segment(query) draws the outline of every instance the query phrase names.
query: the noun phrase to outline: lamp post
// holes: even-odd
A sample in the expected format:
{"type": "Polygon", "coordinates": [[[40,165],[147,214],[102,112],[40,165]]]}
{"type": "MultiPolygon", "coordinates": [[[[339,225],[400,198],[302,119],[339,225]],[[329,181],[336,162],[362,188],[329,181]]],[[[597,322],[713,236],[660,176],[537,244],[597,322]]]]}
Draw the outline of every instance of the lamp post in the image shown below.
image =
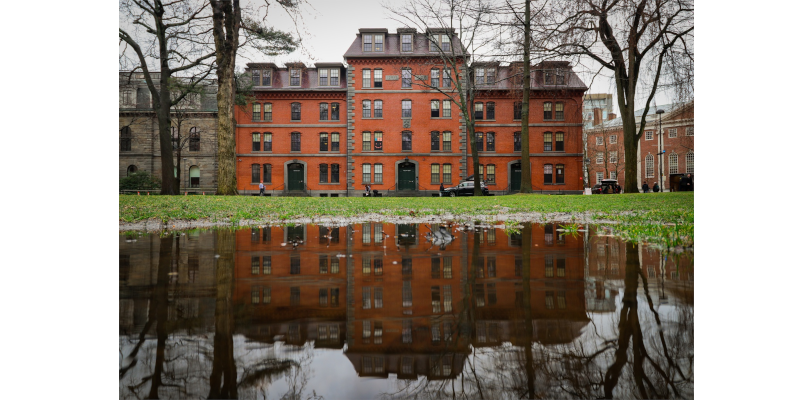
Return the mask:
{"type": "Polygon", "coordinates": [[[663,135],[661,121],[661,116],[664,112],[664,109],[659,109],[655,112],[658,114],[659,120],[658,144],[659,150],[659,171],[660,169],[659,178],[659,186],[661,191],[664,192],[663,177],[663,157],[664,153],[663,146],[663,135]]]}
{"type": "Polygon", "coordinates": [[[184,164],[184,182],[185,188],[188,188],[189,185],[188,185],[186,177],[187,172],[186,170],[187,162],[187,158],[183,158],[184,164]]]}

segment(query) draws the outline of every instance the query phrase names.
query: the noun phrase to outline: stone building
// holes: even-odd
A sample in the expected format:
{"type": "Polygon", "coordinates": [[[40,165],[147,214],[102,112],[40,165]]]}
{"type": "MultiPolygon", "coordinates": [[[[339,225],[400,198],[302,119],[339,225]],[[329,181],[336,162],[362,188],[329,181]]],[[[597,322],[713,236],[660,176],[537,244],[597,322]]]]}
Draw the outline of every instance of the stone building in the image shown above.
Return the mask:
{"type": "MultiPolygon", "coordinates": [[[[217,185],[217,165],[216,161],[217,149],[216,133],[217,125],[216,84],[209,81],[200,93],[189,95],[178,105],[173,108],[172,118],[173,154],[176,171],[179,163],[181,168],[180,185],[181,191],[204,192],[215,193],[217,185]],[[177,159],[179,151],[181,160],[177,159]]],[[[145,171],[160,179],[161,175],[161,153],[158,140],[158,120],[152,108],[151,96],[143,73],[119,72],[119,179],[138,171],[145,171]]],[[[158,81],[158,72],[154,72],[154,82],[158,81]]]]}
{"type": "MultiPolygon", "coordinates": [[[[258,184],[263,180],[269,195],[361,196],[366,185],[380,192],[395,195],[438,195],[439,185],[452,186],[472,176],[470,148],[464,122],[458,108],[443,92],[455,94],[454,79],[472,79],[477,89],[474,110],[482,177],[491,193],[500,194],[518,190],[520,185],[521,117],[520,63],[502,66],[498,63],[474,63],[469,76],[456,77],[444,66],[433,41],[443,48],[461,49],[459,39],[452,29],[430,29],[423,33],[410,28],[399,28],[395,34],[383,28],[359,29],[354,41],[344,53],[345,63],[318,63],[312,68],[298,62],[279,67],[270,63],[250,63],[247,69],[253,80],[253,101],[247,107],[237,107],[237,173],[239,194],[258,194],[258,184]]],[[[583,149],[581,103],[586,87],[566,62],[544,62],[532,68],[532,92],[530,104],[530,149],[533,190],[549,193],[581,193],[583,149]]]]}

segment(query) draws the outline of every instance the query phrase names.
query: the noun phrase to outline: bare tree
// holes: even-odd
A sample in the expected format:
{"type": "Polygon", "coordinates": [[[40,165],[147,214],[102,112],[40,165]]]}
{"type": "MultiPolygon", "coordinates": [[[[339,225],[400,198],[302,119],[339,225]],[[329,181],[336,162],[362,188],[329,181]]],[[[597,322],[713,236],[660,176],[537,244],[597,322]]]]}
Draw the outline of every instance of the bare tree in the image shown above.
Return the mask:
{"type": "MultiPolygon", "coordinates": [[[[239,0],[210,0],[212,12],[213,30],[219,89],[217,93],[218,111],[219,116],[217,133],[218,143],[218,184],[217,195],[237,195],[235,147],[235,131],[234,108],[236,92],[235,76],[236,56],[239,48],[252,39],[255,48],[268,55],[275,55],[292,52],[298,44],[290,34],[263,25],[255,19],[257,12],[242,5],[239,0]],[[240,44],[240,31],[244,32],[244,42],[240,44]]],[[[277,0],[279,5],[285,10],[295,13],[301,1],[296,0],[277,0]]]]}
{"type": "Polygon", "coordinates": [[[207,5],[191,0],[176,0],[165,4],[160,0],[120,0],[120,15],[132,24],[131,31],[119,27],[120,55],[119,60],[121,69],[130,71],[129,80],[135,72],[140,71],[145,79],[152,101],[152,107],[158,121],[160,152],[161,152],[162,182],[161,194],[178,194],[178,183],[174,175],[174,163],[172,158],[171,123],[170,110],[195,88],[211,73],[212,67],[209,62],[214,53],[209,50],[205,43],[206,35],[204,24],[209,18],[207,5]],[[173,95],[170,80],[178,74],[182,75],[192,82],[173,95]],[[151,69],[156,66],[158,73],[151,69]]]}
{"type": "MultiPolygon", "coordinates": [[[[625,155],[624,148],[618,134],[620,132],[618,128],[610,128],[601,123],[601,125],[596,127],[587,133],[585,153],[585,157],[589,160],[587,175],[600,164],[606,178],[610,178],[612,171],[618,177],[621,172],[625,170],[625,155]]],[[[590,175],[587,179],[591,179],[590,175]]]]}
{"type": "Polygon", "coordinates": [[[414,79],[412,84],[423,89],[434,90],[448,98],[460,111],[467,132],[472,158],[472,172],[475,177],[474,196],[482,196],[478,150],[475,132],[475,120],[472,112],[477,91],[473,81],[470,66],[491,43],[491,37],[488,23],[493,11],[488,2],[483,0],[412,0],[397,6],[385,5],[385,7],[392,14],[388,17],[408,27],[414,27],[422,31],[431,44],[431,50],[439,57],[435,62],[444,66],[443,80],[452,81],[453,87],[434,85],[424,79],[414,79]],[[440,35],[445,35],[449,40],[445,42],[440,35]]]}
{"type": "MultiPolygon", "coordinates": [[[[689,97],[693,91],[693,62],[694,58],[693,41],[693,0],[553,0],[548,12],[540,14],[535,34],[540,51],[547,55],[575,57],[579,60],[588,58],[602,69],[613,71],[617,92],[617,99],[623,124],[625,155],[625,177],[636,177],[637,144],[642,135],[651,101],[659,90],[669,89],[679,97],[689,97]],[[638,129],[635,112],[639,99],[638,90],[645,91],[644,110],[638,129]]],[[[626,179],[624,190],[628,193],[638,193],[636,179],[626,179]]]]}

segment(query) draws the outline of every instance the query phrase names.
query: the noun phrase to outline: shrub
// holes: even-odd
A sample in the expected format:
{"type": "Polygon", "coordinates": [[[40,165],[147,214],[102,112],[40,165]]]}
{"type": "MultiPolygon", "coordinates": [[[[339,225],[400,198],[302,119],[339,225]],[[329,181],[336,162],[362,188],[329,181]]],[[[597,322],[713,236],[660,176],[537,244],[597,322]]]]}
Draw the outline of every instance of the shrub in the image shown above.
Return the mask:
{"type": "Polygon", "coordinates": [[[145,171],[139,171],[141,172],[136,172],[120,180],[119,183],[120,190],[155,190],[161,188],[161,181],[145,171]]]}

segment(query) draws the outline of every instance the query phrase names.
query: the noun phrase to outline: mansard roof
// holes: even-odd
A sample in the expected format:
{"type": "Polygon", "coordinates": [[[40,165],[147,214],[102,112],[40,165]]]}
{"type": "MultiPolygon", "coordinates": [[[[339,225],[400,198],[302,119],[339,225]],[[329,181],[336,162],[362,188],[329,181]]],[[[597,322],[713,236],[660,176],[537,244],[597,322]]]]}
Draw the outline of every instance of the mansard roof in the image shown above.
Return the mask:
{"type": "Polygon", "coordinates": [[[316,63],[314,68],[307,67],[303,62],[292,62],[285,63],[285,67],[278,67],[272,63],[248,63],[245,70],[248,72],[252,70],[266,67],[273,70],[272,81],[272,86],[257,86],[253,89],[260,91],[310,90],[317,91],[343,91],[347,89],[346,74],[346,70],[343,64],[339,62],[322,62],[316,63]],[[339,84],[336,86],[319,86],[319,69],[333,69],[331,68],[339,69],[339,84]],[[290,86],[290,68],[301,68],[301,86],[290,86]]]}
{"type": "Polygon", "coordinates": [[[377,58],[421,56],[426,57],[438,57],[439,53],[435,50],[431,51],[429,47],[429,42],[427,34],[435,34],[439,33],[450,32],[451,45],[454,50],[456,55],[461,56],[462,44],[452,28],[428,28],[425,33],[416,32],[415,28],[398,28],[398,33],[388,33],[388,30],[384,28],[361,28],[355,39],[344,55],[345,58],[377,58]],[[364,52],[362,45],[362,33],[385,33],[384,52],[364,52]],[[413,33],[414,38],[413,45],[413,51],[409,52],[401,52],[400,33],[413,33]]]}

